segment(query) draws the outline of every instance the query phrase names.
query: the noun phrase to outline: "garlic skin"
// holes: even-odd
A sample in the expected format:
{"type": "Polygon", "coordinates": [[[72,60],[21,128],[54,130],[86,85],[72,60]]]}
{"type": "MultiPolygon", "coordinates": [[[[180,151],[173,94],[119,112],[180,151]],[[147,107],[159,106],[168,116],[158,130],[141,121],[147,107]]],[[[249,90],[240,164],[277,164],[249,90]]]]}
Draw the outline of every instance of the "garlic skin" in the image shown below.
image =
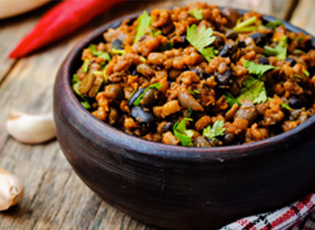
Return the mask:
{"type": "Polygon", "coordinates": [[[34,115],[30,115],[19,112],[15,112],[8,115],[8,119],[6,124],[8,133],[17,140],[23,143],[30,144],[39,144],[47,141],[54,138],[56,136],[55,132],[55,128],[52,114],[44,115],[40,116],[34,115]]]}
{"type": "Polygon", "coordinates": [[[3,211],[8,209],[18,203],[22,198],[24,194],[24,187],[21,181],[15,176],[11,174],[2,168],[0,166],[0,211],[3,211]]]}

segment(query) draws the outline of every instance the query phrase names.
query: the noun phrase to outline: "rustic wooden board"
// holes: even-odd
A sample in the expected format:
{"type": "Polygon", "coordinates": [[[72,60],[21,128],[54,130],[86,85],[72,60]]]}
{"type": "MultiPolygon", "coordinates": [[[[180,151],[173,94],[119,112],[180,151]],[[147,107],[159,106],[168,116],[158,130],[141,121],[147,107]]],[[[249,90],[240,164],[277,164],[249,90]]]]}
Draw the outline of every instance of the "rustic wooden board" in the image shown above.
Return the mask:
{"type": "MultiPolygon", "coordinates": [[[[0,161],[2,166],[21,178],[26,187],[25,196],[19,205],[5,212],[0,213],[0,229],[87,229],[94,230],[98,229],[115,230],[153,230],[152,228],[136,221],[104,203],[78,179],[63,155],[56,140],[42,145],[30,146],[21,144],[9,137],[4,126],[7,117],[10,111],[19,110],[35,114],[52,112],[52,89],[55,77],[61,62],[72,47],[88,33],[104,23],[124,15],[148,8],[161,7],[166,7],[194,2],[194,0],[184,0],[182,1],[132,1],[124,5],[115,7],[86,26],[72,36],[29,57],[17,61],[7,60],[7,55],[14,46],[50,6],[45,7],[32,13],[15,18],[0,21],[0,49],[1,55],[0,60],[0,161]]],[[[283,4],[286,0],[265,0],[257,1],[225,0],[221,0],[219,5],[225,5],[248,9],[253,9],[267,14],[276,15],[281,18],[286,18],[292,3],[283,4]]],[[[218,0],[210,0],[209,3],[217,4],[218,0]]]]}

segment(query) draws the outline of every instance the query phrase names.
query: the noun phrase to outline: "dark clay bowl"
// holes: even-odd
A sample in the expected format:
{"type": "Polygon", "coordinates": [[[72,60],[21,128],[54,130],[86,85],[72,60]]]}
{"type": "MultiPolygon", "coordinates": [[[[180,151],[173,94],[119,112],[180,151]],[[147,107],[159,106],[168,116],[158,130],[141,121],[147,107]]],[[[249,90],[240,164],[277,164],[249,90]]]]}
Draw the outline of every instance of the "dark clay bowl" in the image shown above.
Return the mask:
{"type": "MultiPolygon", "coordinates": [[[[226,147],[206,148],[193,148],[173,146],[147,141],[124,133],[99,120],[81,106],[70,86],[71,77],[81,65],[80,59],[82,50],[91,43],[101,42],[103,32],[110,28],[117,27],[126,18],[134,19],[139,15],[133,15],[104,25],[79,43],[70,53],[62,65],[57,77],[54,90],[54,115],[59,143],[66,157],[80,178],[94,191],[109,204],[135,218],[149,224],[160,227],[182,229],[217,229],[231,222],[243,217],[280,208],[304,196],[315,188],[315,116],[293,130],[263,141],[246,145],[226,147]]],[[[284,23],[289,30],[306,32],[288,23],[284,23]]],[[[268,21],[275,18],[268,16],[263,17],[268,21]]]]}

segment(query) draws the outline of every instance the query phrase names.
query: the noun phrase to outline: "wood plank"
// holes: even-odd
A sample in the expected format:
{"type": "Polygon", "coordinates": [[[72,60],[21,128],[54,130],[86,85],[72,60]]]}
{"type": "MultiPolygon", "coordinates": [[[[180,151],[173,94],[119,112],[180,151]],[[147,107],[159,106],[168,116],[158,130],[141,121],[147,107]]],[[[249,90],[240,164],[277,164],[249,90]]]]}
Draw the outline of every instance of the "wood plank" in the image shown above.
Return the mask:
{"type": "Polygon", "coordinates": [[[49,4],[41,8],[22,15],[17,17],[5,19],[0,20],[0,39],[1,43],[0,48],[0,82],[1,82],[15,62],[15,60],[7,58],[10,52],[11,52],[21,39],[23,37],[28,33],[38,20],[38,17],[43,15],[45,11],[55,5],[55,3],[49,3],[49,4]]]}
{"type": "Polygon", "coordinates": [[[291,22],[293,24],[304,29],[308,32],[314,35],[315,35],[315,29],[314,25],[315,21],[315,16],[313,12],[315,5],[315,1],[305,0],[301,0],[298,5],[292,17],[291,22]]]}
{"type": "MultiPolygon", "coordinates": [[[[23,34],[25,34],[44,12],[44,9],[31,15],[26,15],[14,21],[0,21],[0,25],[5,26],[0,31],[6,31],[7,36],[0,32],[0,41],[4,38],[8,40],[14,37],[14,33],[20,26],[21,34],[16,35],[15,40],[11,40],[11,47],[1,47],[2,54],[6,54],[1,60],[5,63],[0,68],[0,77],[9,71],[8,76],[0,87],[0,105],[1,109],[0,118],[0,161],[2,166],[22,179],[26,187],[25,196],[19,205],[6,212],[0,213],[0,229],[76,229],[137,230],[154,230],[109,206],[88,189],[75,174],[64,157],[56,140],[42,145],[32,146],[23,145],[8,137],[4,125],[9,112],[16,109],[32,113],[41,113],[52,112],[52,89],[56,73],[62,61],[71,48],[88,33],[104,23],[115,19],[121,16],[148,8],[161,7],[168,7],[174,5],[174,1],[132,1],[123,5],[115,7],[104,15],[99,17],[72,36],[27,58],[20,59],[10,71],[11,62],[5,58],[10,50],[23,34]],[[25,20],[25,24],[21,21],[25,20]]],[[[243,8],[260,9],[263,13],[278,14],[283,18],[286,12],[281,7],[275,10],[270,0],[259,1],[259,5],[246,5],[238,0],[221,0],[220,4],[243,8]]],[[[176,4],[184,4],[196,1],[190,0],[175,1],[176,4]]],[[[209,3],[217,3],[218,1],[210,0],[209,3]]],[[[7,45],[7,41],[3,44],[7,45]]]]}

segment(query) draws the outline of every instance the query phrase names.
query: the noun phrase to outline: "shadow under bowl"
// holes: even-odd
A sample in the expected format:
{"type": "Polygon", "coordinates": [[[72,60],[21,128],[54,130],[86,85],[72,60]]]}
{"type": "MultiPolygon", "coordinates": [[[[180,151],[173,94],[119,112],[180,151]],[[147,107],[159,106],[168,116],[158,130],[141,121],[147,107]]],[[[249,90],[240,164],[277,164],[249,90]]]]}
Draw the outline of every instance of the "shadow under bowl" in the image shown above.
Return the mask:
{"type": "MultiPolygon", "coordinates": [[[[137,14],[106,24],[81,41],[69,54],[60,68],[54,87],[54,117],[56,125],[58,139],[63,152],[77,174],[90,188],[109,204],[135,218],[149,224],[160,227],[182,229],[217,229],[231,222],[243,217],[280,208],[300,198],[315,189],[315,117],[313,116],[303,124],[292,130],[269,139],[251,144],[226,147],[204,148],[192,148],[168,145],[147,141],[127,134],[99,120],[82,107],[71,88],[71,77],[81,65],[81,51],[90,44],[101,42],[103,31],[119,26],[124,19],[134,20],[138,14],[137,14]]],[[[284,21],[285,27],[294,32],[306,32],[284,21]]],[[[274,17],[264,16],[265,21],[273,21],[274,17]]]]}

